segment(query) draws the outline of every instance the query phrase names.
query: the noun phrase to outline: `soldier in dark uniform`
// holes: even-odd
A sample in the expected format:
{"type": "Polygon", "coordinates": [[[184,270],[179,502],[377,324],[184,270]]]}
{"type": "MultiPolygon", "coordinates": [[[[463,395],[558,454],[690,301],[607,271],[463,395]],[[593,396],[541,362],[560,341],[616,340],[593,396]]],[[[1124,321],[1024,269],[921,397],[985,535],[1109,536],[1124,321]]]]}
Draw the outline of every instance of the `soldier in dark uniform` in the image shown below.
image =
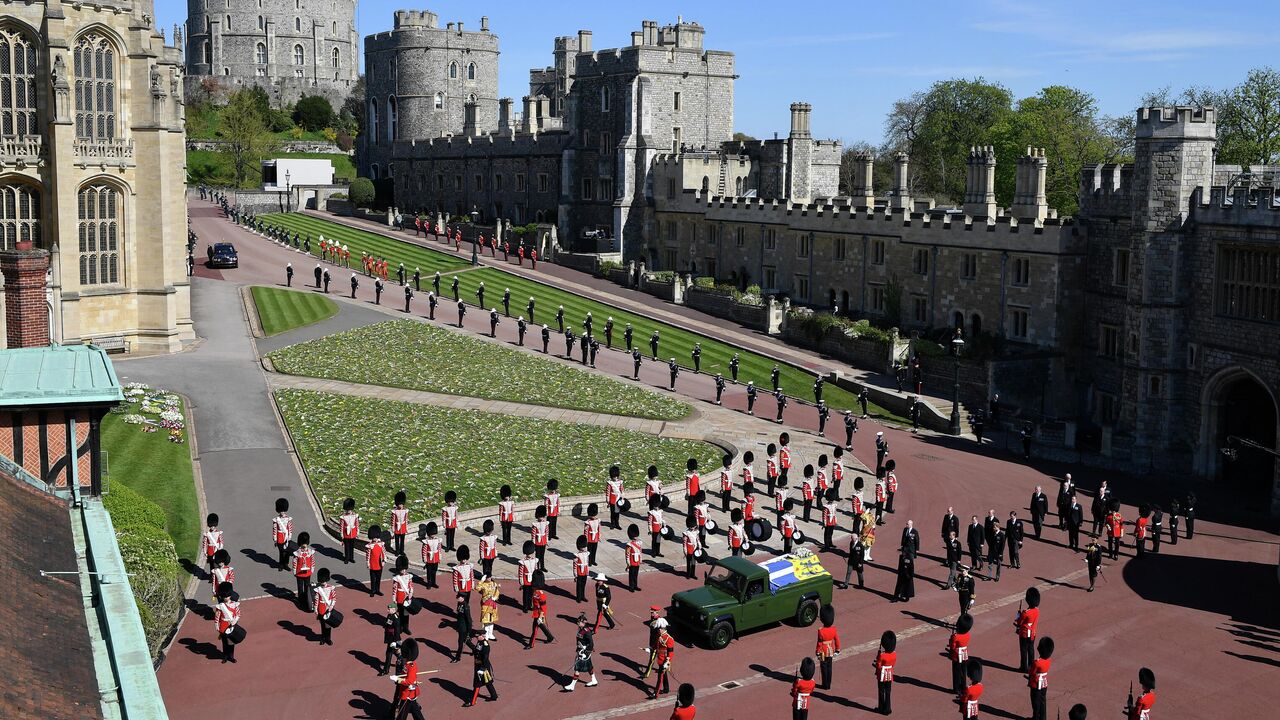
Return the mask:
{"type": "Polygon", "coordinates": [[[614,325],[613,317],[608,317],[605,324],[604,329],[606,340],[606,347],[611,350],[612,344],[612,333],[614,325]]]}
{"type": "Polygon", "coordinates": [[[1169,517],[1169,540],[1171,545],[1176,545],[1178,541],[1179,525],[1182,508],[1180,503],[1177,499],[1173,499],[1170,504],[1169,517]]]}
{"type": "Polygon", "coordinates": [[[716,399],[715,401],[717,405],[722,405],[722,395],[725,388],[725,380],[721,374],[717,373],[714,378],[716,390],[716,399]]]}
{"type": "Polygon", "coordinates": [[[955,586],[958,596],[960,614],[967,613],[972,606],[975,596],[975,581],[968,566],[960,565],[960,574],[956,581],[955,586]]]}
{"type": "Polygon", "coordinates": [[[459,286],[460,284],[459,279],[456,275],[452,277],[451,288],[452,294],[454,302],[460,301],[459,290],[459,286]]]}
{"type": "Polygon", "coordinates": [[[324,269],[322,274],[323,282],[323,292],[327,295],[329,292],[329,287],[331,280],[331,276],[328,269],[324,269]]]}
{"type": "Polygon", "coordinates": [[[817,407],[817,411],[819,422],[818,434],[825,436],[825,428],[830,411],[825,402],[820,400],[817,407]]]}
{"type": "Polygon", "coordinates": [[[384,636],[385,654],[383,664],[378,675],[379,677],[386,676],[391,670],[394,664],[397,675],[403,672],[403,661],[400,651],[400,641],[403,633],[396,605],[393,601],[387,605],[387,612],[382,625],[384,636]]]}
{"type": "Polygon", "coordinates": [[[1043,524],[1048,510],[1048,501],[1047,497],[1040,486],[1037,486],[1030,502],[1030,512],[1035,536],[1038,541],[1041,537],[1043,524]]]}
{"type": "Polygon", "coordinates": [[[695,345],[691,352],[691,356],[695,373],[700,373],[700,366],[701,352],[700,343],[695,343],[695,345]]]}
{"type": "Polygon", "coordinates": [[[590,366],[594,368],[596,365],[596,357],[600,349],[600,344],[597,339],[591,336],[589,344],[589,360],[590,366]]]}
{"type": "Polygon", "coordinates": [[[740,364],[739,354],[735,352],[729,363],[729,366],[732,380],[736,383],[738,379],[739,366],[740,364]]]}
{"type": "Polygon", "coordinates": [[[888,442],[884,437],[883,430],[876,433],[875,445],[876,451],[876,474],[877,478],[883,477],[884,473],[885,460],[889,449],[888,442]]]}
{"type": "Polygon", "coordinates": [[[813,385],[814,400],[815,404],[822,405],[822,400],[823,386],[825,381],[821,376],[818,376],[813,385]]]}
{"type": "Polygon", "coordinates": [[[593,322],[592,312],[588,311],[584,319],[583,324],[584,334],[589,337],[592,334],[593,322]]]}
{"type": "Polygon", "coordinates": [[[428,292],[429,316],[430,320],[434,320],[435,311],[438,303],[438,298],[436,294],[432,292],[428,292]]]}
{"type": "Polygon", "coordinates": [[[1194,534],[1194,521],[1195,521],[1197,498],[1193,492],[1189,492],[1186,496],[1183,505],[1186,522],[1186,539],[1191,540],[1194,534]]]}
{"type": "Polygon", "coordinates": [[[680,371],[680,369],[674,357],[669,360],[668,367],[669,367],[670,381],[669,390],[674,391],[675,389],[676,379],[680,371]]]}
{"type": "Polygon", "coordinates": [[[787,403],[787,398],[782,389],[775,386],[776,387],[774,395],[777,405],[777,413],[776,422],[780,424],[783,422],[783,415],[785,407],[787,403]]]}
{"type": "Polygon", "coordinates": [[[632,350],[633,334],[633,329],[630,323],[627,324],[624,330],[624,339],[627,350],[632,350]]]}
{"type": "MultiPolygon", "coordinates": [[[[317,263],[313,273],[315,281],[315,286],[318,290],[321,286],[323,271],[322,267],[317,263]]],[[[211,245],[210,247],[210,256],[211,254],[211,245]]]]}
{"type": "Polygon", "coordinates": [[[490,313],[489,322],[491,330],[491,337],[496,338],[496,328],[500,321],[499,315],[495,307],[491,309],[490,313]]]}
{"type": "Polygon", "coordinates": [[[419,268],[415,268],[413,276],[413,283],[415,292],[420,292],[421,290],[420,284],[421,280],[421,273],[419,268]]]}
{"type": "Polygon", "coordinates": [[[869,399],[868,392],[865,386],[860,389],[860,390],[857,398],[861,408],[863,419],[869,418],[868,407],[868,401],[869,399]]]}
{"type": "Polygon", "coordinates": [[[292,280],[294,275],[294,271],[293,267],[290,262],[286,267],[286,275],[287,287],[291,287],[292,280]]]}
{"type": "Polygon", "coordinates": [[[918,432],[921,411],[919,398],[911,398],[911,405],[909,411],[909,416],[912,426],[912,432],[914,433],[918,432]]]}
{"type": "Polygon", "coordinates": [[[654,330],[649,342],[652,355],[652,359],[656,361],[658,358],[659,341],[660,341],[658,330],[654,330]]]}
{"type": "Polygon", "coordinates": [[[483,308],[485,304],[484,298],[485,292],[485,286],[482,280],[479,284],[475,292],[475,295],[477,299],[477,307],[483,308]]]}
{"type": "Polygon", "coordinates": [[[1030,424],[1026,424],[1022,429],[1020,433],[1024,457],[1025,460],[1029,460],[1031,456],[1032,434],[1032,429],[1030,424]]]}
{"type": "Polygon", "coordinates": [[[509,287],[504,290],[502,301],[504,308],[504,314],[506,317],[510,317],[510,297],[511,295],[509,287]]]}
{"type": "Polygon", "coordinates": [[[555,318],[559,328],[558,332],[565,333],[564,320],[564,309],[563,305],[559,305],[555,318]]]}
{"type": "Polygon", "coordinates": [[[1024,529],[1022,521],[1017,516],[1016,511],[1010,511],[1008,520],[1005,527],[1006,540],[1008,547],[1009,566],[1014,569],[1020,569],[1020,551],[1024,536],[1024,529]]]}
{"type": "Polygon", "coordinates": [[[1151,531],[1152,553],[1158,553],[1162,537],[1164,513],[1160,505],[1156,504],[1152,506],[1151,524],[1151,531]]]}
{"type": "Polygon", "coordinates": [[[438,296],[440,293],[440,287],[441,275],[439,271],[436,271],[434,275],[432,280],[433,288],[433,292],[438,296]]]}
{"type": "Polygon", "coordinates": [[[461,662],[463,648],[473,632],[473,625],[468,605],[462,594],[458,594],[456,599],[455,616],[455,628],[458,634],[458,644],[453,658],[450,660],[451,664],[461,662]]]}
{"type": "Polygon", "coordinates": [[[519,317],[517,321],[518,343],[519,346],[523,346],[525,334],[527,330],[527,326],[523,317],[519,317]]]}
{"type": "Polygon", "coordinates": [[[352,273],[350,280],[350,298],[355,299],[357,290],[359,285],[358,279],[356,274],[352,273]]]}
{"type": "Polygon", "coordinates": [[[536,323],[535,316],[535,306],[536,304],[534,296],[530,296],[529,300],[526,307],[526,310],[529,316],[529,323],[536,323]]]}
{"type": "Polygon", "coordinates": [[[404,313],[410,313],[411,301],[413,297],[413,288],[407,285],[404,287],[405,307],[404,313]]]}
{"type": "Polygon", "coordinates": [[[375,283],[374,287],[375,291],[375,304],[380,306],[380,299],[383,289],[383,284],[380,278],[379,279],[375,279],[375,283]]]}
{"type": "Polygon", "coordinates": [[[945,550],[953,533],[958,536],[960,530],[958,517],[954,513],[953,507],[949,507],[942,520],[940,530],[940,537],[945,550]]]}
{"type": "Polygon", "coordinates": [[[843,410],[845,435],[845,444],[844,449],[848,451],[852,451],[852,440],[853,434],[857,432],[857,420],[849,410],[843,410]]]}
{"type": "Polygon", "coordinates": [[[1090,542],[1085,549],[1085,559],[1088,570],[1090,583],[1087,592],[1093,592],[1095,581],[1101,569],[1103,556],[1103,551],[1102,546],[1098,544],[1096,535],[1090,535],[1090,542]]]}
{"type": "Polygon", "coordinates": [[[458,322],[458,327],[462,329],[463,325],[464,317],[466,313],[466,307],[463,301],[459,300],[457,303],[458,322]]]}
{"type": "Polygon", "coordinates": [[[549,350],[550,332],[549,327],[544,324],[541,330],[542,347],[544,354],[548,354],[549,350]]]}
{"type": "Polygon", "coordinates": [[[569,329],[564,332],[565,344],[566,342],[564,356],[568,359],[572,359],[572,353],[576,337],[571,329],[569,329]]]}
{"type": "Polygon", "coordinates": [[[579,343],[581,352],[581,364],[586,365],[588,361],[588,353],[590,341],[590,336],[584,333],[579,339],[579,343]]]}
{"type": "Polygon", "coordinates": [[[779,390],[779,385],[780,371],[778,365],[775,364],[771,372],[771,381],[772,387],[775,392],[779,390]]]}
{"type": "Polygon", "coordinates": [[[405,277],[406,271],[403,263],[400,263],[397,269],[397,275],[398,283],[405,286],[405,277]]]}
{"type": "Polygon", "coordinates": [[[632,348],[633,370],[633,380],[639,380],[639,374],[642,361],[642,355],[639,348],[632,348]]]}
{"type": "Polygon", "coordinates": [[[757,396],[757,391],[752,381],[749,381],[747,385],[746,391],[748,407],[747,410],[749,415],[754,415],[754,406],[757,396]]]}
{"type": "Polygon", "coordinates": [[[845,576],[841,588],[847,590],[852,574],[857,574],[859,588],[864,588],[863,573],[865,566],[866,548],[859,533],[855,531],[850,537],[850,549],[847,555],[847,563],[845,576]]]}

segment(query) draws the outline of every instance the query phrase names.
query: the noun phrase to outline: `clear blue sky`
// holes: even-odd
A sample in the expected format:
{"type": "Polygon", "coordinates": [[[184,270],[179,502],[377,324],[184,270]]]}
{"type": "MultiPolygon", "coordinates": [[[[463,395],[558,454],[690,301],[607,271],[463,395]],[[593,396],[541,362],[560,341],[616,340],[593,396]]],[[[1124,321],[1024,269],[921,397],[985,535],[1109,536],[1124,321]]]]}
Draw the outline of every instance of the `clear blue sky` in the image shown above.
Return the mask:
{"type": "MultiPolygon", "coordinates": [[[[879,142],[885,117],[893,102],[940,79],[978,76],[1007,85],[1017,97],[1030,96],[1046,85],[1067,84],[1094,94],[1104,114],[1130,113],[1143,93],[1171,84],[1176,92],[1189,85],[1228,86],[1239,83],[1249,68],[1272,62],[1279,9],[1273,3],[1220,4],[1171,0],[1158,3],[1100,2],[1012,2],[1008,0],[897,3],[803,0],[765,4],[703,0],[696,2],[592,3],[545,0],[535,2],[360,0],[358,24],[361,36],[391,28],[395,9],[429,9],[439,14],[442,23],[459,20],[478,30],[480,15],[487,15],[501,42],[500,94],[517,98],[527,93],[527,70],[550,64],[553,37],[592,29],[596,50],[626,45],[643,19],[672,24],[681,15],[706,27],[706,48],[735,52],[737,68],[735,129],[761,138],[787,132],[790,102],[807,101],[814,106],[812,125],[815,136],[879,142]]],[[[161,28],[185,21],[185,1],[159,0],[157,8],[161,28]]]]}

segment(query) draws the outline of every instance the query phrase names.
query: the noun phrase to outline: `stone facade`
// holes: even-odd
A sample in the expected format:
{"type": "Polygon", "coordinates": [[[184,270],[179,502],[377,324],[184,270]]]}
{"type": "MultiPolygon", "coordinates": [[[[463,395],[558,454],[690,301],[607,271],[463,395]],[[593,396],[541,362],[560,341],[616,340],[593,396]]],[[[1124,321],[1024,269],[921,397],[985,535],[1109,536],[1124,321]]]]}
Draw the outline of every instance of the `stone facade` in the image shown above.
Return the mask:
{"type": "Polygon", "coordinates": [[[8,5],[0,26],[0,51],[8,54],[6,85],[30,88],[28,93],[7,93],[0,103],[5,131],[0,146],[0,248],[12,249],[25,240],[49,252],[50,273],[45,291],[53,342],[68,344],[96,340],[104,344],[149,351],[173,351],[193,337],[185,249],[186,230],[183,77],[180,49],[166,44],[154,24],[153,3],[147,0],[75,5],[51,0],[8,5]]]}
{"type": "MultiPolygon", "coordinates": [[[[202,83],[209,78],[216,79],[223,95],[244,87],[261,86],[267,91],[274,106],[287,105],[306,95],[322,95],[338,109],[358,79],[357,39],[355,28],[356,0],[189,0],[185,39],[186,75],[185,90],[189,99],[203,96],[202,83]]],[[[180,37],[175,44],[184,45],[180,37]]]]}

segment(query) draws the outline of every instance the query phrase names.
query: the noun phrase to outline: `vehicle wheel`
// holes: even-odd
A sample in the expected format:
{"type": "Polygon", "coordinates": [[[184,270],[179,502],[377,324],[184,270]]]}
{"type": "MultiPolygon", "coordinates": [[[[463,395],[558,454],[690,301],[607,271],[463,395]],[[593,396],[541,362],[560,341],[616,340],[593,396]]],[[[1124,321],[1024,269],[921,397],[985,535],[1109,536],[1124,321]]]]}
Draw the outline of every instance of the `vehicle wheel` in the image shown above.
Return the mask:
{"type": "Polygon", "coordinates": [[[723,649],[729,645],[734,635],[733,625],[725,620],[714,624],[711,629],[708,635],[710,648],[718,650],[723,649]]]}
{"type": "Polygon", "coordinates": [[[797,610],[796,617],[796,624],[801,627],[807,627],[812,625],[816,620],[819,614],[819,606],[817,602],[812,600],[808,600],[801,603],[797,610]]]}

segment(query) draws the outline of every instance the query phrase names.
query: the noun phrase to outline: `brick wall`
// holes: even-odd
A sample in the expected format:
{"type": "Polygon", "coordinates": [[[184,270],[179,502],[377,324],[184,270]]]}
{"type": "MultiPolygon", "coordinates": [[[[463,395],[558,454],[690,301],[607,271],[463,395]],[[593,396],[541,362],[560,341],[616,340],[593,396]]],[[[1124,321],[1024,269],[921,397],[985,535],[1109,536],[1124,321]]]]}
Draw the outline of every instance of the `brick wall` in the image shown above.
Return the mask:
{"type": "Polygon", "coordinates": [[[0,270],[4,277],[6,341],[9,348],[40,347],[50,345],[49,317],[45,291],[46,274],[49,268],[49,251],[36,249],[0,251],[0,270]]]}
{"type": "Polygon", "coordinates": [[[721,293],[702,290],[695,286],[688,289],[685,296],[685,305],[714,316],[728,319],[750,328],[767,331],[768,319],[768,311],[766,306],[747,305],[735,302],[731,296],[721,293]]]}

